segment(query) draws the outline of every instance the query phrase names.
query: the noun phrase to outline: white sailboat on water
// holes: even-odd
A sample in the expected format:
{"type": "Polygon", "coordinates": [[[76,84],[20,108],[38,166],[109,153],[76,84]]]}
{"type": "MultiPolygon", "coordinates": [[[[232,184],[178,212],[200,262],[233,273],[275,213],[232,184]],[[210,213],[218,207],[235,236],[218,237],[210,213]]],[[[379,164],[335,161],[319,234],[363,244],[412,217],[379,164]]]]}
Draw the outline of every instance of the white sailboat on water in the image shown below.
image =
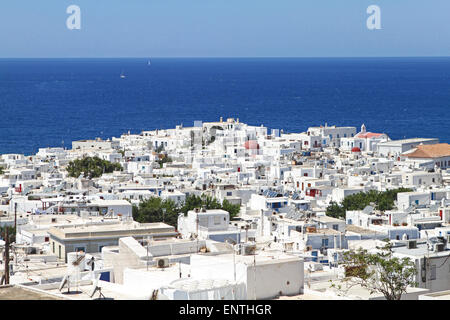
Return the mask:
{"type": "Polygon", "coordinates": [[[126,77],[123,71],[123,69],[120,76],[121,79],[125,79],[126,77]]]}

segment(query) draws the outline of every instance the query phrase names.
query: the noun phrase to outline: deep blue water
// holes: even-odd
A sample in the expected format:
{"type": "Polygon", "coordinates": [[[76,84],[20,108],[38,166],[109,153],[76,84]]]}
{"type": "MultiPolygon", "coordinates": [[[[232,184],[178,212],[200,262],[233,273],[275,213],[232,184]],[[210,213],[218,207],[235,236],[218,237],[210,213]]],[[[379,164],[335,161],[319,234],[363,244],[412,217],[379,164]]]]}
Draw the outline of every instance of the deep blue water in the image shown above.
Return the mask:
{"type": "Polygon", "coordinates": [[[119,135],[129,130],[133,133],[160,128],[171,128],[180,123],[190,127],[194,120],[216,121],[221,117],[238,117],[242,122],[282,129],[286,132],[304,131],[310,126],[323,124],[360,126],[364,122],[370,132],[386,132],[393,139],[408,137],[436,137],[445,142],[450,142],[450,58],[358,58],[240,59],[155,59],[149,68],[146,59],[104,59],[0,60],[0,153],[35,153],[39,147],[60,146],[71,147],[71,140],[101,137],[106,138],[119,135]],[[126,74],[126,79],[119,78],[122,71],[126,74]]]}

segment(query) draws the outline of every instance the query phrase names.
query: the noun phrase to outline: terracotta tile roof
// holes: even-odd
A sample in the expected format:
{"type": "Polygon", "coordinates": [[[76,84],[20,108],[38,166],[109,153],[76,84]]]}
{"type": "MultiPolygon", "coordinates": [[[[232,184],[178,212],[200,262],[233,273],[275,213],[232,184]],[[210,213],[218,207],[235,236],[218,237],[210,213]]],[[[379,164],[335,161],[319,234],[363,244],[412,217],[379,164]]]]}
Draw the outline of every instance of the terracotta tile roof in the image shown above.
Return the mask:
{"type": "Polygon", "coordinates": [[[450,156],[450,145],[446,143],[438,143],[440,144],[424,145],[420,145],[414,150],[410,152],[402,154],[405,156],[409,158],[438,158],[443,157],[450,156]]]}
{"type": "Polygon", "coordinates": [[[358,133],[356,136],[356,137],[361,138],[375,138],[379,137],[383,135],[382,133],[376,133],[369,132],[365,133],[358,133]]]}

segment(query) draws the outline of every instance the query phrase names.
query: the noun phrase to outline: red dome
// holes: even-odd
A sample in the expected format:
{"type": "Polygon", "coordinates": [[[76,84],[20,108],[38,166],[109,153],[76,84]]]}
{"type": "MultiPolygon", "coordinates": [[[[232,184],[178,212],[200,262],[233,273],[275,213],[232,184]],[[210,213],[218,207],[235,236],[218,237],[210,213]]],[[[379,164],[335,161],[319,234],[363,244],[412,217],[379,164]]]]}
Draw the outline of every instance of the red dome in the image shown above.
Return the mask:
{"type": "Polygon", "coordinates": [[[244,143],[244,147],[247,149],[258,149],[260,148],[259,145],[256,140],[249,140],[244,143]]]}
{"type": "Polygon", "coordinates": [[[358,147],[354,147],[354,149],[353,147],[351,151],[354,152],[361,152],[360,148],[358,147]]]}

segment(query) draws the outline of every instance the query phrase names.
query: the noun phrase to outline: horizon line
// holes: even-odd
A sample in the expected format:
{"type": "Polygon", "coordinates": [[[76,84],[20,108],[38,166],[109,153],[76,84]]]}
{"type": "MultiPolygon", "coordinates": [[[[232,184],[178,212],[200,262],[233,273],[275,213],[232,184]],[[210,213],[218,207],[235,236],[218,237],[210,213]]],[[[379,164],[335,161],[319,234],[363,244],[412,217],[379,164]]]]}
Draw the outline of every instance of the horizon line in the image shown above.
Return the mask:
{"type": "Polygon", "coordinates": [[[25,59],[372,59],[377,58],[381,59],[390,58],[450,58],[450,55],[430,55],[422,56],[418,55],[416,56],[153,56],[119,56],[115,57],[113,56],[107,57],[91,56],[54,57],[0,57],[0,60],[25,59]]]}

